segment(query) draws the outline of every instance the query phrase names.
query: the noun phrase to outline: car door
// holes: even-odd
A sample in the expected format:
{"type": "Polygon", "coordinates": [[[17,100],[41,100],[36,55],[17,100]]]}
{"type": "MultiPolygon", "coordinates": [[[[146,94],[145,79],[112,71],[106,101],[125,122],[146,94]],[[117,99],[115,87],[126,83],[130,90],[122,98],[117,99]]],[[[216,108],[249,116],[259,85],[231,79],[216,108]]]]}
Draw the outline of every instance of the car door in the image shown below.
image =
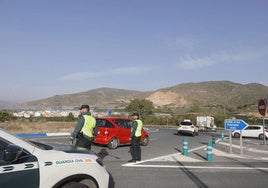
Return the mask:
{"type": "Polygon", "coordinates": [[[242,136],[245,137],[250,137],[251,134],[252,136],[251,130],[252,132],[251,126],[249,126],[245,128],[242,132],[242,136]]]}
{"type": "Polygon", "coordinates": [[[260,133],[261,133],[261,127],[259,126],[252,126],[251,128],[251,132],[249,136],[249,137],[253,137],[258,138],[260,133]]]}
{"type": "Polygon", "coordinates": [[[131,120],[123,119],[116,119],[115,118],[114,123],[118,125],[118,137],[120,141],[120,143],[124,144],[126,143],[130,143],[131,126],[130,124],[131,120]]]}
{"type": "Polygon", "coordinates": [[[6,188],[25,187],[38,188],[39,186],[40,179],[39,178],[39,171],[38,162],[37,158],[18,146],[11,143],[7,141],[0,137],[0,187],[2,188],[6,188]],[[16,158],[11,157],[15,152],[19,152],[16,154],[18,154],[16,158]]]}
{"type": "Polygon", "coordinates": [[[258,126],[248,126],[243,132],[243,136],[246,137],[258,137],[259,135],[260,129],[262,129],[258,126]]]}

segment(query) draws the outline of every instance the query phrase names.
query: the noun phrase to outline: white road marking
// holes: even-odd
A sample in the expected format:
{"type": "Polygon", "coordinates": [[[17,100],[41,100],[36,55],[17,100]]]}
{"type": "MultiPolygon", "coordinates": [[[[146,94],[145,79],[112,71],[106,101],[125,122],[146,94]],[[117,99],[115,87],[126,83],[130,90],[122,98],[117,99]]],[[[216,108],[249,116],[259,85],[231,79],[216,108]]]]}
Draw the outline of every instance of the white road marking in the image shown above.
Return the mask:
{"type": "Polygon", "coordinates": [[[154,130],[150,130],[150,128],[143,128],[149,133],[154,133],[159,132],[159,129],[154,130]]]}
{"type": "MultiPolygon", "coordinates": [[[[180,153],[176,153],[168,155],[167,155],[154,158],[134,163],[137,164],[153,161],[159,161],[168,160],[172,158],[173,158],[173,162],[174,161],[174,157],[180,159],[180,161],[182,160],[190,162],[202,162],[199,160],[195,159],[188,156],[185,156],[180,153]]],[[[197,150],[205,148],[207,146],[202,146],[189,150],[188,151],[188,152],[192,152],[197,150]]],[[[130,164],[132,163],[127,163],[130,164]]]]}
{"type": "MultiPolygon", "coordinates": [[[[207,162],[204,160],[200,160],[187,156],[182,155],[182,153],[175,153],[173,154],[167,155],[154,158],[134,163],[127,163],[122,165],[122,166],[127,167],[135,167],[156,168],[177,168],[198,169],[212,169],[241,170],[267,170],[268,172],[268,168],[250,167],[221,167],[213,166],[215,167],[203,166],[188,166],[168,165],[147,165],[143,163],[150,162],[168,162],[172,161],[183,162],[207,162]]],[[[227,156],[233,158],[243,158],[254,159],[252,158],[235,154],[232,154],[221,151],[217,149],[213,148],[213,154],[217,156],[227,156]]],[[[205,145],[187,151],[190,152],[188,153],[198,150],[202,149],[206,150],[207,146],[205,145]]],[[[264,160],[268,160],[268,158],[259,158],[257,159],[264,160]]],[[[220,141],[222,139],[217,139],[216,143],[220,141]]],[[[220,144],[226,145],[226,143],[219,142],[222,143],[220,144]]],[[[239,146],[234,146],[239,148],[241,147],[239,146]]]]}
{"type": "MultiPolygon", "coordinates": [[[[229,143],[220,142],[219,144],[227,146],[231,146],[230,145],[229,143]]],[[[232,144],[232,147],[235,148],[240,149],[240,146],[232,144]]],[[[245,148],[244,146],[243,148],[245,148]]]]}
{"type": "Polygon", "coordinates": [[[227,153],[217,149],[213,148],[213,154],[217,156],[221,156],[228,157],[226,156],[231,157],[238,158],[242,158],[244,157],[235,154],[227,153]]]}
{"type": "Polygon", "coordinates": [[[254,142],[243,142],[246,143],[254,145],[260,145],[260,143],[254,142]]]}
{"type": "MultiPolygon", "coordinates": [[[[137,162],[135,163],[128,163],[121,165],[124,166],[129,166],[127,167],[136,166],[140,166],[140,164],[148,162],[157,161],[159,162],[164,161],[172,161],[189,162],[206,162],[201,160],[200,160],[187,156],[185,156],[180,153],[175,153],[173,154],[167,155],[154,158],[137,162]]],[[[203,149],[207,147],[206,145],[192,149],[188,150],[188,153],[198,150],[203,149]]],[[[219,142],[221,140],[219,139],[215,142],[219,142]]]]}
{"type": "Polygon", "coordinates": [[[206,166],[186,166],[168,165],[146,165],[138,164],[140,165],[135,165],[135,163],[129,163],[129,165],[124,165],[122,166],[133,167],[151,168],[170,168],[187,169],[211,169],[228,170],[263,170],[268,171],[268,168],[254,167],[224,167],[210,166],[212,167],[206,166]]]}
{"type": "Polygon", "coordinates": [[[252,148],[249,148],[248,151],[250,151],[260,153],[267,153],[268,155],[268,151],[265,151],[252,148]]]}

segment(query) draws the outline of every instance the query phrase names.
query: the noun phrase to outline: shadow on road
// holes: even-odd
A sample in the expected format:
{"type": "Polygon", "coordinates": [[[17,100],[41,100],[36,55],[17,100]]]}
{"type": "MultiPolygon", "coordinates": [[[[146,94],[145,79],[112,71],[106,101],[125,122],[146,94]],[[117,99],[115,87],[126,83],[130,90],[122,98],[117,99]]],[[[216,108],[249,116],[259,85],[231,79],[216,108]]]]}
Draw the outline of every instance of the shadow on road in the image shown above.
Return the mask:
{"type": "Polygon", "coordinates": [[[120,157],[113,155],[109,154],[106,149],[101,149],[99,153],[97,153],[97,156],[101,158],[102,159],[103,159],[108,156],[112,157],[116,159],[122,159],[120,157]]]}
{"type": "Polygon", "coordinates": [[[177,152],[182,153],[182,150],[178,149],[179,148],[174,148],[174,150],[179,151],[177,152]]]}
{"type": "Polygon", "coordinates": [[[184,173],[198,186],[196,187],[203,188],[208,188],[208,186],[203,182],[193,173],[187,168],[179,161],[175,158],[174,158],[180,166],[184,167],[182,168],[181,168],[184,173]]]}
{"type": "Polygon", "coordinates": [[[207,158],[196,152],[193,152],[193,153],[202,159],[207,160],[207,158]]]}

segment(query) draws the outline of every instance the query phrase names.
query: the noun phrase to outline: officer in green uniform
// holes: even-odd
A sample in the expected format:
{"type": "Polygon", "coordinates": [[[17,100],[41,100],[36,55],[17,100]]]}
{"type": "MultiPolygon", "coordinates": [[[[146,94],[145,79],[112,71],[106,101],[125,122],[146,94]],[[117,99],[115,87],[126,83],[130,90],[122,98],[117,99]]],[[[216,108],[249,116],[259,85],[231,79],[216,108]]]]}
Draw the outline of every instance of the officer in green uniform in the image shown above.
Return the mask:
{"type": "Polygon", "coordinates": [[[133,121],[132,124],[131,129],[131,133],[130,137],[131,141],[130,154],[131,152],[132,159],[127,162],[132,162],[141,161],[141,152],[140,141],[142,133],[143,124],[139,117],[138,113],[134,113],[132,116],[133,121]]]}
{"type": "Polygon", "coordinates": [[[76,126],[76,127],[71,135],[71,141],[72,139],[72,143],[75,138],[76,140],[75,146],[79,147],[83,147],[89,149],[91,149],[91,145],[94,139],[97,135],[98,133],[98,129],[96,125],[96,121],[94,117],[92,116],[91,115],[89,105],[82,105],[80,109],[81,114],[79,115],[78,122],[76,126]]]}

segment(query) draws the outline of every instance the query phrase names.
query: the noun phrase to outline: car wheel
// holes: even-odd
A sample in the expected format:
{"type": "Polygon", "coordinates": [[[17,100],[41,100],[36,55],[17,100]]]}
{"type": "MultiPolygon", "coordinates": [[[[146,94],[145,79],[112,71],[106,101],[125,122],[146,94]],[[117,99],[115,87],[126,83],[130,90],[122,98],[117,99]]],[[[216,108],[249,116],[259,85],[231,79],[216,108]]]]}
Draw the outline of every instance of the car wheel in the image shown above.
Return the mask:
{"type": "Polygon", "coordinates": [[[116,138],[112,138],[109,143],[108,146],[109,149],[116,149],[118,146],[118,139],[116,138]]]}
{"type": "Polygon", "coordinates": [[[87,186],[79,182],[71,182],[67,184],[62,186],[61,188],[87,188],[87,186]]]}
{"type": "Polygon", "coordinates": [[[264,139],[264,135],[262,134],[260,134],[259,137],[260,140],[263,140],[264,139]]]}
{"type": "Polygon", "coordinates": [[[141,144],[143,146],[147,146],[149,142],[149,140],[148,136],[145,136],[142,141],[141,144]]]}
{"type": "Polygon", "coordinates": [[[240,134],[239,133],[235,133],[234,136],[235,138],[239,138],[240,136],[240,134]]]}
{"type": "Polygon", "coordinates": [[[195,137],[196,135],[195,131],[194,133],[193,131],[192,136],[195,137]]]}
{"type": "Polygon", "coordinates": [[[97,185],[93,180],[89,179],[85,179],[80,182],[80,183],[87,187],[88,188],[97,188],[98,186],[97,185]]]}
{"type": "Polygon", "coordinates": [[[195,134],[197,137],[199,133],[197,132],[195,132],[195,134]]]}

